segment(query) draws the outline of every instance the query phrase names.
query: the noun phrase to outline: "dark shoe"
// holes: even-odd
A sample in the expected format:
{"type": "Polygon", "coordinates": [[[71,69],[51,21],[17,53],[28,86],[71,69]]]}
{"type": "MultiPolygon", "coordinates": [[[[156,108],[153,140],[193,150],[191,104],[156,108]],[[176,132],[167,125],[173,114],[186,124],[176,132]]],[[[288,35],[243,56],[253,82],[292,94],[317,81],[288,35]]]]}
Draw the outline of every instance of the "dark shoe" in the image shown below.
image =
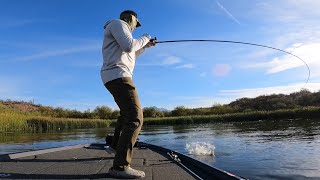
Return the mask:
{"type": "Polygon", "coordinates": [[[145,177],[145,173],[143,171],[137,170],[134,169],[129,166],[128,166],[123,169],[125,170],[115,170],[114,168],[110,168],[108,173],[112,176],[118,178],[134,179],[143,178],[145,177]]]}

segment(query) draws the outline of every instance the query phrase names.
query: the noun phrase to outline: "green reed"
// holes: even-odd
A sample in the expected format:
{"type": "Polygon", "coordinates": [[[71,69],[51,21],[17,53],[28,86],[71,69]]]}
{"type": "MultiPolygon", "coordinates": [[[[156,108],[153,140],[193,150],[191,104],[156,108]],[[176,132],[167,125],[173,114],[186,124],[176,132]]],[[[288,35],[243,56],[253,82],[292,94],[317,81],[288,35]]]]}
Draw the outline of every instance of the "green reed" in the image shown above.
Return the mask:
{"type": "Polygon", "coordinates": [[[304,108],[300,108],[287,110],[265,111],[259,111],[245,112],[228,114],[218,115],[208,115],[188,116],[174,117],[152,118],[145,118],[144,125],[168,125],[191,124],[211,123],[216,122],[225,122],[246,121],[269,120],[291,119],[295,119],[306,118],[304,119],[319,118],[320,116],[320,107],[308,107],[304,108]]]}
{"type": "MultiPolygon", "coordinates": [[[[74,119],[66,118],[44,117],[38,114],[34,114],[11,111],[0,111],[0,132],[42,132],[63,130],[67,129],[86,128],[90,128],[114,126],[116,121],[95,119],[74,119]]],[[[238,113],[234,113],[218,115],[200,115],[188,116],[174,117],[152,118],[145,118],[144,125],[170,125],[191,124],[195,124],[219,122],[251,121],[264,120],[298,119],[303,118],[307,119],[316,118],[320,118],[320,107],[307,107],[301,108],[287,110],[265,111],[251,111],[238,113]]]]}
{"type": "Polygon", "coordinates": [[[82,128],[90,128],[103,127],[107,127],[111,124],[111,120],[89,119],[76,119],[64,118],[44,117],[26,113],[20,113],[12,111],[7,111],[3,112],[0,112],[0,132],[32,132],[39,131],[43,132],[48,131],[52,131],[69,129],[82,128]]]}
{"type": "Polygon", "coordinates": [[[26,120],[26,121],[30,130],[34,132],[34,131],[39,132],[44,132],[62,130],[70,129],[74,129],[91,128],[106,127],[110,126],[111,122],[110,120],[89,119],[77,119],[63,118],[43,117],[33,117],[26,120]]]}

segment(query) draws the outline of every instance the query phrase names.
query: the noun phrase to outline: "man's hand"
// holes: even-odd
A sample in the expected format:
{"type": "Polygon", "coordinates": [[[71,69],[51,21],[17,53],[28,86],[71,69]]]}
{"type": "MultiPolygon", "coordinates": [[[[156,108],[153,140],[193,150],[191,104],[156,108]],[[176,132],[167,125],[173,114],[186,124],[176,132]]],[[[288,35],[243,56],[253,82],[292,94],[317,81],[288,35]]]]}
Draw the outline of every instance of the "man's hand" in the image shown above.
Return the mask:
{"type": "Polygon", "coordinates": [[[156,38],[152,38],[154,39],[150,39],[146,46],[147,47],[155,46],[157,41],[156,42],[156,38]]]}

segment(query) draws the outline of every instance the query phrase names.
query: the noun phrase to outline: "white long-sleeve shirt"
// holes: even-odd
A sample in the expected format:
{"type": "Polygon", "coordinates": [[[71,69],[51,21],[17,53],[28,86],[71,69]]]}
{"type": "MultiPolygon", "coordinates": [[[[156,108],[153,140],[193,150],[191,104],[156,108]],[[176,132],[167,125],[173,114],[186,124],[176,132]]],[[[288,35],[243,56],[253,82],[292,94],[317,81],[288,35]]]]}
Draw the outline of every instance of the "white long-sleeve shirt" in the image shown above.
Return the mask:
{"type": "Polygon", "coordinates": [[[150,40],[152,38],[148,35],[144,35],[138,39],[134,39],[130,30],[130,26],[127,22],[120,20],[111,20],[106,23],[104,27],[104,39],[102,48],[103,60],[103,64],[101,70],[101,77],[104,84],[115,79],[125,77],[132,77],[136,59],[144,50],[144,48],[150,40]]]}

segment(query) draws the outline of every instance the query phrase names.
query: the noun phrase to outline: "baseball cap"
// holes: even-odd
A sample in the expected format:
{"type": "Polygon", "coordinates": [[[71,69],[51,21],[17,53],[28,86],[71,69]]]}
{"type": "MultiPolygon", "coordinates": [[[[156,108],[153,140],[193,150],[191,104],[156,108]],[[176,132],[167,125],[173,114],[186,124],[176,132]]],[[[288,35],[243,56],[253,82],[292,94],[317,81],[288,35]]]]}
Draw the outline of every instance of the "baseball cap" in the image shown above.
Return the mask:
{"type": "Polygon", "coordinates": [[[131,10],[127,10],[123,11],[120,15],[120,19],[121,18],[123,14],[129,14],[135,16],[137,20],[137,26],[135,27],[140,27],[141,25],[141,23],[139,22],[137,13],[131,10]]]}

